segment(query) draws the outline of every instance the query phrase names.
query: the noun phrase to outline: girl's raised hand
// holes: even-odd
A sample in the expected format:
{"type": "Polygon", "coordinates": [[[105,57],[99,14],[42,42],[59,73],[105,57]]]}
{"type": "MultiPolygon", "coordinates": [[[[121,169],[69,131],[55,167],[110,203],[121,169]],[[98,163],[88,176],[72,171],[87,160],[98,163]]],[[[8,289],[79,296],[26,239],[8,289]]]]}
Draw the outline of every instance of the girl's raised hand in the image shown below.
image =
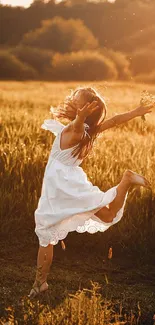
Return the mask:
{"type": "Polygon", "coordinates": [[[98,108],[99,108],[98,103],[97,101],[93,101],[90,105],[90,103],[88,103],[83,107],[78,109],[77,111],[77,115],[83,120],[85,120],[87,117],[88,116],[94,111],[98,108]]]}
{"type": "Polygon", "coordinates": [[[148,113],[151,113],[153,108],[155,108],[155,104],[148,104],[144,106],[142,105],[137,108],[137,112],[139,116],[142,116],[148,113]]]}
{"type": "Polygon", "coordinates": [[[136,110],[137,111],[137,115],[140,116],[144,117],[145,114],[149,113],[153,112],[152,111],[155,107],[155,97],[147,91],[143,91],[141,96],[140,105],[136,110]]]}

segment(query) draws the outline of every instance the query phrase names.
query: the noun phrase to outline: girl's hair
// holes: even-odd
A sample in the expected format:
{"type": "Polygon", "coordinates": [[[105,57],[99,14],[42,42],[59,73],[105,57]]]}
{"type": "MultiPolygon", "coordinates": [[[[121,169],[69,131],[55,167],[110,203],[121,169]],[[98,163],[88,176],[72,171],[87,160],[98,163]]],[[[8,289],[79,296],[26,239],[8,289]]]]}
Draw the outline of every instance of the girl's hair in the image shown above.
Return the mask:
{"type": "Polygon", "coordinates": [[[94,100],[98,102],[97,105],[99,108],[93,112],[86,118],[85,122],[89,127],[85,133],[84,133],[83,137],[76,148],[75,147],[72,153],[73,157],[78,156],[78,159],[82,159],[86,157],[90,151],[92,149],[94,140],[96,139],[99,133],[99,130],[100,126],[103,122],[106,116],[107,108],[104,100],[93,87],[79,87],[72,91],[70,95],[65,98],[64,102],[57,107],[57,110],[53,110],[51,107],[51,111],[54,116],[54,117],[63,118],[72,121],[76,118],[78,108],[75,106],[74,97],[77,93],[78,92],[80,92],[82,97],[85,101],[85,105],[88,101],[90,103],[94,100]]]}

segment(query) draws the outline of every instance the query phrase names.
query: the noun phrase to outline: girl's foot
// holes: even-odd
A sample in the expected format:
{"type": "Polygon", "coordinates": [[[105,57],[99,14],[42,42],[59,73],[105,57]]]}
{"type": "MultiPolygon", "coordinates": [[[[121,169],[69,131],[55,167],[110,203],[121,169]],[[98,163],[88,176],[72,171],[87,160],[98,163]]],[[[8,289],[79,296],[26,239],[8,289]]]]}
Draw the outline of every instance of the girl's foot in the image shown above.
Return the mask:
{"type": "Polygon", "coordinates": [[[28,296],[29,298],[33,298],[40,294],[42,292],[44,292],[48,290],[48,285],[46,281],[45,280],[42,284],[38,284],[38,286],[35,282],[31,290],[29,295],[28,296]]]}
{"type": "Polygon", "coordinates": [[[151,185],[149,181],[143,176],[138,174],[137,173],[130,170],[126,170],[124,174],[124,178],[130,182],[130,184],[144,186],[142,187],[150,188],[151,190],[151,185]]]}

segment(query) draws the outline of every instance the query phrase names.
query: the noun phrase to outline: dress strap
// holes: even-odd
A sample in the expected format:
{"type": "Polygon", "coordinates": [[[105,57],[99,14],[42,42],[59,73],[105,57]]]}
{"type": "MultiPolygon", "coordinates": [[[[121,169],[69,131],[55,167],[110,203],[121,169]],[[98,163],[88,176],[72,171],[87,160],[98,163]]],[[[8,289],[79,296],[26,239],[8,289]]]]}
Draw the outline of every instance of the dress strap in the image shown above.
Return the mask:
{"type": "Polygon", "coordinates": [[[41,126],[42,129],[48,130],[54,134],[55,136],[62,131],[65,126],[65,125],[58,121],[53,119],[46,119],[48,120],[44,120],[44,122],[41,126]]]}

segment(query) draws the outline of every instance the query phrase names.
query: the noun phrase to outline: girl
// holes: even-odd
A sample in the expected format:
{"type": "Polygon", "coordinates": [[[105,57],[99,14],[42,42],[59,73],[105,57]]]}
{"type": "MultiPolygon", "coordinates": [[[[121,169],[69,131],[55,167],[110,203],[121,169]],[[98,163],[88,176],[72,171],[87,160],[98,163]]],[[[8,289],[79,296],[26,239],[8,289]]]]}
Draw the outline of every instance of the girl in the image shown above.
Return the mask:
{"type": "Polygon", "coordinates": [[[53,247],[60,239],[64,249],[64,244],[62,240],[72,231],[93,233],[99,231],[103,232],[122,218],[125,204],[130,186],[134,184],[150,188],[150,183],[146,178],[130,170],[125,171],[119,184],[104,192],[89,182],[83,169],[79,166],[92,148],[94,141],[98,135],[108,129],[126,122],[136,117],[149,113],[152,105],[145,107],[141,106],[129,112],[117,115],[112,118],[105,120],[107,108],[104,100],[94,88],[82,87],[76,89],[71,95],[66,98],[63,104],[58,106],[57,110],[53,112],[54,117],[63,118],[67,118],[70,122],[66,126],[54,119],[45,120],[41,128],[51,131],[56,135],[45,170],[41,195],[35,214],[35,232],[39,239],[39,247],[37,261],[37,268],[36,277],[32,288],[28,297],[34,297],[39,293],[48,289],[47,278],[53,258],[53,247]]]}

